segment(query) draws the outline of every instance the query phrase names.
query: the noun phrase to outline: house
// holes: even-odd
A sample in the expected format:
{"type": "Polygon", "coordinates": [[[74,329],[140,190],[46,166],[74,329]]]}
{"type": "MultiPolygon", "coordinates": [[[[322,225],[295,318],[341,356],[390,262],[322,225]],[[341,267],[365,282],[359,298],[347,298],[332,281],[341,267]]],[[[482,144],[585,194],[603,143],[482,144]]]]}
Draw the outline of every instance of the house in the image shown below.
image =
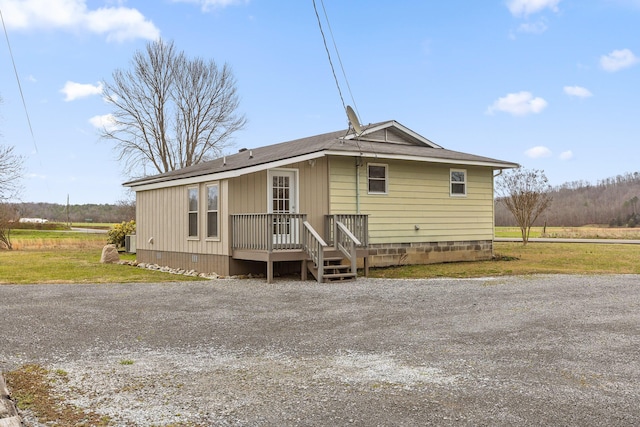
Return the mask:
{"type": "Polygon", "coordinates": [[[493,252],[494,220],[494,171],[519,167],[514,163],[445,149],[393,120],[363,127],[359,136],[352,130],[343,130],[248,150],[178,170],[124,183],[137,193],[137,261],[223,275],[264,274],[270,282],[276,274],[299,272],[304,280],[308,271],[319,281],[354,279],[358,267],[383,266],[491,259],[493,252]]]}

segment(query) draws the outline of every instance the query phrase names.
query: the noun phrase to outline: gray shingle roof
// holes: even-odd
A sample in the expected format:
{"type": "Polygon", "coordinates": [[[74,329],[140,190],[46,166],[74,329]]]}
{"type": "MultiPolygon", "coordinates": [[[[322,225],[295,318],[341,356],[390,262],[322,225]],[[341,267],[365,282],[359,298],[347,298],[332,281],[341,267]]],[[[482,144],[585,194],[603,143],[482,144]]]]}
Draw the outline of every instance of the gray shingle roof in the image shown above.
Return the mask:
{"type": "Polygon", "coordinates": [[[349,153],[356,155],[376,155],[383,158],[387,156],[396,157],[400,156],[444,162],[471,164],[484,164],[498,168],[507,168],[518,167],[515,163],[449,150],[440,147],[425,138],[418,135],[393,120],[366,126],[361,136],[356,138],[351,130],[342,130],[271,145],[248,150],[181,169],[130,181],[122,185],[134,187],[140,185],[198,177],[199,176],[244,169],[288,159],[295,163],[297,157],[316,153],[320,156],[322,152],[349,153]],[[401,134],[407,143],[396,143],[379,141],[369,135],[368,130],[374,131],[388,129],[401,134]]]}

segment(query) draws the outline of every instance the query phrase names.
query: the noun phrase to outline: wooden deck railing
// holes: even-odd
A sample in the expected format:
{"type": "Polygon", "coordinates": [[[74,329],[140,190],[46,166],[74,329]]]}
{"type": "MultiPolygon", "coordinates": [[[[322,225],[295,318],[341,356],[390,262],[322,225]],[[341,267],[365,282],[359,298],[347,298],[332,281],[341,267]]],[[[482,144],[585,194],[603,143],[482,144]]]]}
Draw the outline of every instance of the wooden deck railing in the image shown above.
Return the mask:
{"type": "Polygon", "coordinates": [[[303,248],[318,269],[318,275],[317,279],[319,283],[323,281],[324,263],[324,250],[328,245],[310,224],[306,221],[304,221],[303,240],[303,248]]]}
{"type": "Polygon", "coordinates": [[[340,221],[334,221],[335,227],[333,235],[335,236],[335,248],[339,250],[346,258],[350,260],[351,266],[351,272],[355,274],[357,273],[357,256],[356,247],[362,246],[362,244],[352,232],[340,221]]]}
{"type": "MultiPolygon", "coordinates": [[[[304,229],[304,222],[307,218],[307,214],[278,214],[253,213],[249,214],[231,214],[232,249],[270,252],[274,250],[301,249],[304,229]]],[[[336,214],[325,216],[324,233],[324,240],[330,246],[335,246],[336,223],[340,222],[350,231],[358,242],[357,248],[368,247],[368,216],[357,214],[336,214]]]]}
{"type": "Polygon", "coordinates": [[[335,237],[336,222],[342,223],[355,237],[359,242],[358,247],[368,247],[368,215],[356,214],[334,214],[334,215],[325,215],[325,226],[324,235],[326,240],[329,245],[334,245],[335,237]]]}
{"type": "Polygon", "coordinates": [[[242,250],[263,251],[271,252],[274,250],[279,250],[302,249],[303,224],[306,219],[306,214],[258,214],[237,214],[231,215],[232,244],[232,249],[242,250]]]}

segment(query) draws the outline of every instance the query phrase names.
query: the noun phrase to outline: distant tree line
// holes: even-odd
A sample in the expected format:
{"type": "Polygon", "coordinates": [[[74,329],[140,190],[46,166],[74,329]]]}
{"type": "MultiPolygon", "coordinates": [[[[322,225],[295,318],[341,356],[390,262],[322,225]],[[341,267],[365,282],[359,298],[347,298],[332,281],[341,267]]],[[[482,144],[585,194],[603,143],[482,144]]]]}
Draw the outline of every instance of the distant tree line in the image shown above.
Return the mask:
{"type": "MultiPolygon", "coordinates": [[[[604,225],[615,227],[633,227],[640,226],[640,172],[634,172],[600,180],[595,184],[584,181],[574,181],[551,188],[550,194],[553,200],[550,207],[537,220],[534,225],[539,226],[581,226],[593,224],[604,225]]],[[[512,215],[503,204],[496,201],[495,218],[496,226],[515,226],[516,223],[512,215]]]]}
{"type": "Polygon", "coordinates": [[[66,205],[51,203],[17,203],[13,204],[19,218],[41,218],[49,220],[51,222],[83,222],[106,223],[116,223],[127,222],[135,219],[135,202],[123,201],[115,204],[74,204],[66,205]]]}

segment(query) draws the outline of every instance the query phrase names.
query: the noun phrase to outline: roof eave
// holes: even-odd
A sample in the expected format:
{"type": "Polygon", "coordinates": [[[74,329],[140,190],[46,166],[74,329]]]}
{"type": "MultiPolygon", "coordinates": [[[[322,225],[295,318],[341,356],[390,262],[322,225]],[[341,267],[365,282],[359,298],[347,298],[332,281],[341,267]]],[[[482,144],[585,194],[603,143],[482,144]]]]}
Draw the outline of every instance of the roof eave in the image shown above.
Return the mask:
{"type": "Polygon", "coordinates": [[[122,184],[136,191],[142,191],[182,185],[187,185],[204,182],[215,181],[238,177],[243,175],[280,167],[290,164],[319,158],[325,155],[323,151],[319,151],[303,155],[255,165],[231,170],[221,170],[210,173],[206,173],[188,177],[162,178],[146,180],[138,183],[132,182],[122,184]]]}
{"type": "Polygon", "coordinates": [[[179,177],[171,179],[161,178],[142,181],[138,183],[132,182],[124,183],[123,186],[129,187],[135,191],[143,191],[155,189],[214,181],[238,177],[243,175],[288,165],[294,163],[306,161],[328,156],[356,157],[414,161],[443,164],[490,167],[494,169],[501,169],[518,168],[518,164],[508,162],[476,160],[462,160],[423,156],[369,153],[356,151],[345,151],[323,150],[307,154],[260,164],[248,167],[225,171],[220,171],[183,178],[179,177]]]}
{"type": "Polygon", "coordinates": [[[489,160],[466,160],[442,158],[438,157],[391,154],[383,154],[349,151],[325,151],[325,155],[346,156],[351,157],[355,155],[367,158],[375,158],[397,160],[403,160],[425,162],[429,163],[450,164],[472,166],[478,166],[491,167],[495,169],[505,169],[516,168],[521,166],[515,163],[489,160]]]}

